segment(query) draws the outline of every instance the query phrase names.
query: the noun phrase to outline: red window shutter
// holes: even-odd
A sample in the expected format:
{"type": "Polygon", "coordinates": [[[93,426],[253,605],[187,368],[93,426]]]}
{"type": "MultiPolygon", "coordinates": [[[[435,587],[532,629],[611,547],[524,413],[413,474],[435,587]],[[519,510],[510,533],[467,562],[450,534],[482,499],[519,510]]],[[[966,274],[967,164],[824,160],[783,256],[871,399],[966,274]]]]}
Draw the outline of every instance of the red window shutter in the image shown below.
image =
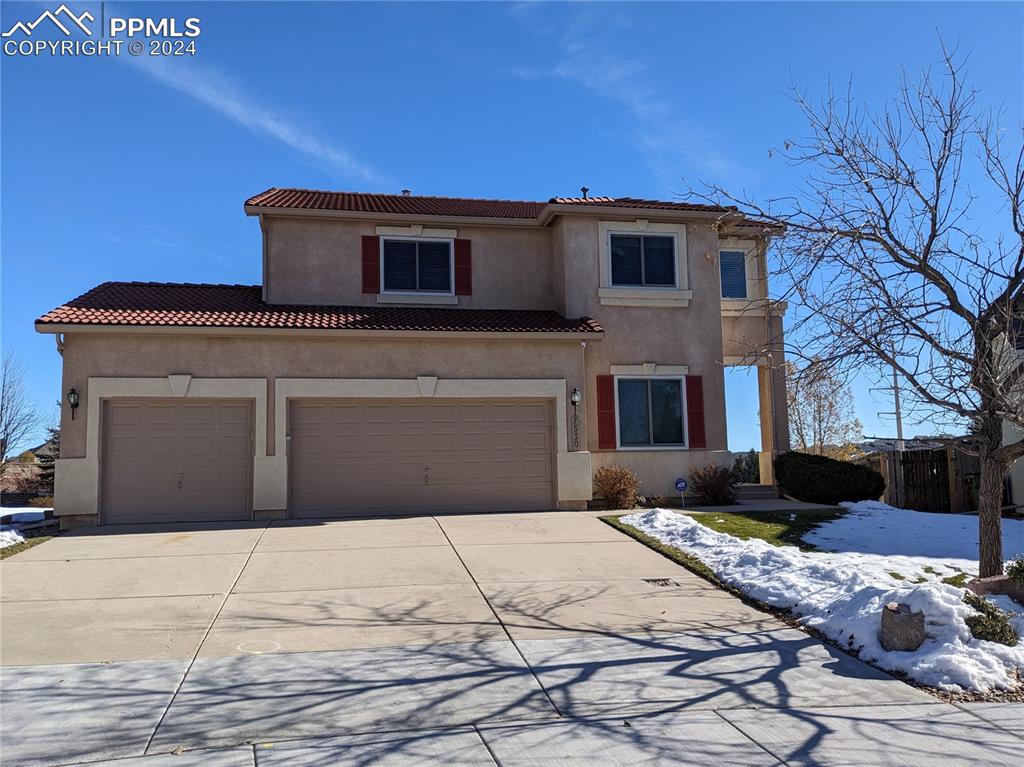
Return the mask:
{"type": "Polygon", "coordinates": [[[454,279],[456,295],[472,295],[472,272],[471,241],[467,239],[456,239],[454,245],[454,279]]]}
{"type": "Polygon", "coordinates": [[[695,375],[687,375],[685,380],[688,433],[688,448],[706,448],[706,440],[702,377],[695,375]]]}
{"type": "Polygon", "coordinates": [[[368,294],[375,294],[380,293],[380,236],[363,235],[362,240],[362,292],[368,294]]]}
{"type": "Polygon", "coordinates": [[[598,449],[609,449],[613,450],[617,448],[615,408],[614,379],[613,375],[597,375],[598,449]]]}

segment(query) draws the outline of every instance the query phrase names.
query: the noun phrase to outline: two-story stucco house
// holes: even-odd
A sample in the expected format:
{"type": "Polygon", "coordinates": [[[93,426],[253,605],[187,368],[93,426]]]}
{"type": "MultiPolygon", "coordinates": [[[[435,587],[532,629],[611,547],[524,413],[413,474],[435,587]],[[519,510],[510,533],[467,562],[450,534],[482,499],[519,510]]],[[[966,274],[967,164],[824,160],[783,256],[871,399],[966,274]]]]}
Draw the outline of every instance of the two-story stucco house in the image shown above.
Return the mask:
{"type": "Polygon", "coordinates": [[[272,188],[244,202],[262,232],[263,286],[107,282],[38,319],[37,331],[54,334],[63,360],[63,411],[55,506],[64,526],[104,523],[254,519],[418,512],[583,509],[592,497],[592,473],[612,463],[635,469],[647,495],[671,495],[674,481],[696,467],[728,460],[723,365],[758,365],[764,480],[774,451],[789,446],[781,352],[783,306],[767,299],[765,273],[766,229],[722,207],[621,198],[560,198],[537,202],[327,192],[272,188]]]}

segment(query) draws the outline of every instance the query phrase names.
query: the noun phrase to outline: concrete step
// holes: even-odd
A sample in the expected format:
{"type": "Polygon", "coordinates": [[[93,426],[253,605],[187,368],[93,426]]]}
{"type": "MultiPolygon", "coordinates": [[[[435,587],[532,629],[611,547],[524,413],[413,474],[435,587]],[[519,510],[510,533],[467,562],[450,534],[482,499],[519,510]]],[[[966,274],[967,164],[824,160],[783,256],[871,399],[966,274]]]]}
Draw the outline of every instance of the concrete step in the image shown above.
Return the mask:
{"type": "Polygon", "coordinates": [[[738,489],[738,498],[741,500],[760,500],[777,499],[779,495],[776,487],[769,485],[741,484],[738,489]]]}

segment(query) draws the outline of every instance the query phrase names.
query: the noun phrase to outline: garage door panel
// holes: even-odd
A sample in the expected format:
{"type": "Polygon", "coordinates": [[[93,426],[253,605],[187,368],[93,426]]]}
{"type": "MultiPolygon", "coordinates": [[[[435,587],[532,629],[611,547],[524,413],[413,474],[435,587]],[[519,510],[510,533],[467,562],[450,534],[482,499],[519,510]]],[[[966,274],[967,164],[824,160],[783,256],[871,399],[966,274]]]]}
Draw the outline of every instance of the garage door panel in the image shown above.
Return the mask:
{"type": "Polygon", "coordinates": [[[488,511],[550,509],[553,495],[550,407],[542,402],[484,402],[451,403],[318,401],[306,403],[300,400],[290,404],[290,514],[296,517],[380,513],[429,513],[448,510],[488,511]]]}
{"type": "Polygon", "coordinates": [[[252,517],[252,433],[251,408],[247,403],[212,401],[194,402],[108,402],[104,409],[102,499],[102,520],[107,523],[246,520],[252,517]]]}

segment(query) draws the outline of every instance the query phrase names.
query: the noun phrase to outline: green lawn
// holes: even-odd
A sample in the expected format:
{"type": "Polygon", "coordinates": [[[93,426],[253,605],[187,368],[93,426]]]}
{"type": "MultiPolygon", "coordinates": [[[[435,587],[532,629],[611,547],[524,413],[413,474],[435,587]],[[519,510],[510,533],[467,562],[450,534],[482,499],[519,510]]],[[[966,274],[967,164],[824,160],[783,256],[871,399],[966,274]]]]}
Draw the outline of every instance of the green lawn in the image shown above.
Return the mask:
{"type": "Polygon", "coordinates": [[[55,536],[38,536],[40,537],[29,538],[21,543],[1,549],[0,550],[0,560],[7,558],[49,540],[55,536]]]}
{"type": "Polygon", "coordinates": [[[746,540],[753,538],[759,538],[777,546],[794,545],[806,551],[815,549],[802,541],[802,536],[824,523],[836,519],[846,513],[843,509],[829,509],[760,511],[754,512],[701,512],[689,514],[694,520],[716,531],[724,533],[746,540]]]}

